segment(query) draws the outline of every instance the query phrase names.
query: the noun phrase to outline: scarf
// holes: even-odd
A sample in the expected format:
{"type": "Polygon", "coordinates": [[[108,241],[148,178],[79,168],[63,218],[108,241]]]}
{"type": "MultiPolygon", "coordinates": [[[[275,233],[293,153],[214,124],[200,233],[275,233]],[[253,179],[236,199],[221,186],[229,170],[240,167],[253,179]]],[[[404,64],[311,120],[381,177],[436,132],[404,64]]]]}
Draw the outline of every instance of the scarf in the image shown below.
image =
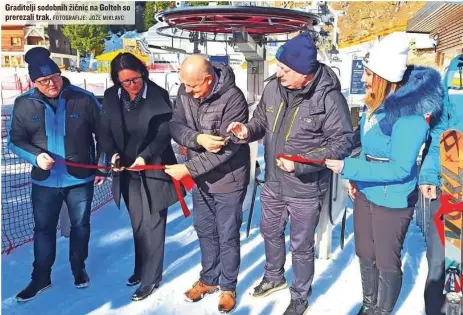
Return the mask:
{"type": "Polygon", "coordinates": [[[130,96],[126,90],[122,88],[121,90],[121,94],[120,99],[124,107],[127,111],[129,111],[137,107],[142,98],[144,90],[145,89],[141,89],[141,90],[132,101],[130,98],[130,96]]]}

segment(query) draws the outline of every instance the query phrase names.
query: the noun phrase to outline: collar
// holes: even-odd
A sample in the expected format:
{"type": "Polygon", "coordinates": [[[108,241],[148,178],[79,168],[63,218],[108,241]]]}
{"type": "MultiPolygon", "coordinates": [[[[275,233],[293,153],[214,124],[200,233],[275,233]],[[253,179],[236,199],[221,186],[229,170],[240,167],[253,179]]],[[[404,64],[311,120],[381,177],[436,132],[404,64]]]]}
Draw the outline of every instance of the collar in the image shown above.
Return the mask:
{"type": "MultiPolygon", "coordinates": [[[[146,83],[144,83],[144,90],[142,96],[143,99],[146,99],[147,93],[147,88],[148,88],[146,83]]],[[[119,88],[118,91],[118,96],[120,100],[121,94],[121,89],[123,88],[119,88]]]]}

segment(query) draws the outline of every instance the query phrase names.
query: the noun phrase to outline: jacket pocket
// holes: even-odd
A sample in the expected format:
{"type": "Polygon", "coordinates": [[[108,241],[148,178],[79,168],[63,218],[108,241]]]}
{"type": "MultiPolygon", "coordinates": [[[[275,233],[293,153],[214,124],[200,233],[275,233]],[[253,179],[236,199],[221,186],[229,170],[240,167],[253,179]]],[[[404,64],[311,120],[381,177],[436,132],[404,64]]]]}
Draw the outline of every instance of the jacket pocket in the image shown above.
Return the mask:
{"type": "Polygon", "coordinates": [[[285,136],[285,141],[290,141],[288,140],[295,139],[296,141],[303,140],[308,140],[321,137],[323,134],[321,127],[322,127],[322,122],[319,115],[302,115],[296,110],[293,114],[290,120],[285,136]]]}

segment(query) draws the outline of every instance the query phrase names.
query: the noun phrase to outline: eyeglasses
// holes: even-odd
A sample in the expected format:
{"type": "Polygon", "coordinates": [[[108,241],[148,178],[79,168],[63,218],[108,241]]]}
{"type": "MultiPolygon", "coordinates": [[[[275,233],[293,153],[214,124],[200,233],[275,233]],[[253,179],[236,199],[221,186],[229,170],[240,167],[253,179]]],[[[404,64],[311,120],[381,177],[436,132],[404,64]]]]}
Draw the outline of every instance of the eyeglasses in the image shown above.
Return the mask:
{"type": "Polygon", "coordinates": [[[56,75],[51,77],[50,77],[46,79],[41,80],[37,80],[38,83],[43,86],[49,86],[53,80],[53,83],[57,83],[61,81],[62,80],[62,76],[60,75],[56,75]]]}
{"type": "Polygon", "coordinates": [[[142,78],[142,76],[140,76],[135,78],[134,78],[121,81],[120,80],[121,85],[124,85],[122,86],[127,87],[133,84],[137,84],[141,82],[142,78]]]}

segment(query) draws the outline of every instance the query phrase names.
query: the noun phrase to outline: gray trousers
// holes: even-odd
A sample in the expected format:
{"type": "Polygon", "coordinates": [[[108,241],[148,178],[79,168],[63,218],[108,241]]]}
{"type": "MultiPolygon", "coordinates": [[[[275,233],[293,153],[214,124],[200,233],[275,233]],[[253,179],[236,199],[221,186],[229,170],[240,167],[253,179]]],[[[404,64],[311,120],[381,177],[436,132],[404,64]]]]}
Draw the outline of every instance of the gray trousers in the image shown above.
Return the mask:
{"type": "Polygon", "coordinates": [[[220,285],[220,289],[224,291],[234,291],[236,288],[240,264],[240,235],[239,231],[242,223],[242,206],[246,193],[246,189],[228,193],[206,193],[200,189],[194,188],[192,193],[193,201],[193,217],[194,227],[197,233],[199,241],[201,253],[201,261],[202,269],[200,273],[200,280],[204,283],[211,286],[220,285]]]}
{"type": "Polygon", "coordinates": [[[318,224],[321,208],[323,200],[323,196],[306,199],[293,198],[280,196],[271,191],[268,187],[264,186],[260,197],[262,206],[260,226],[260,230],[264,239],[266,259],[264,278],[270,281],[281,281],[284,277],[284,268],[286,253],[284,233],[289,217],[291,221],[290,226],[290,250],[292,253],[292,263],[294,278],[293,283],[290,289],[291,295],[291,299],[307,299],[309,290],[313,281],[314,271],[314,243],[315,231],[318,224]]]}

